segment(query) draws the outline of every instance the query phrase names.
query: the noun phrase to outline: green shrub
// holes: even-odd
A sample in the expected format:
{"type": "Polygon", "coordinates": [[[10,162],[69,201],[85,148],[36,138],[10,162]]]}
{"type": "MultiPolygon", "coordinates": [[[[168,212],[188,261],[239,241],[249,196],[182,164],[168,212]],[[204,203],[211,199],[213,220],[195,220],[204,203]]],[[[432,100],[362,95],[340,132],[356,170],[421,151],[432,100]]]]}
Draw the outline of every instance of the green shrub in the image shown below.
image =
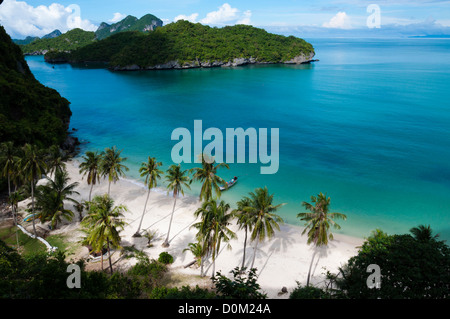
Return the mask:
{"type": "Polygon", "coordinates": [[[290,295],[288,299],[326,299],[328,296],[325,291],[317,287],[311,286],[304,286],[304,287],[298,282],[297,281],[297,286],[290,295]]]}
{"type": "Polygon", "coordinates": [[[159,256],[158,261],[166,265],[169,264],[173,263],[174,259],[173,256],[166,252],[161,252],[159,256]]]}

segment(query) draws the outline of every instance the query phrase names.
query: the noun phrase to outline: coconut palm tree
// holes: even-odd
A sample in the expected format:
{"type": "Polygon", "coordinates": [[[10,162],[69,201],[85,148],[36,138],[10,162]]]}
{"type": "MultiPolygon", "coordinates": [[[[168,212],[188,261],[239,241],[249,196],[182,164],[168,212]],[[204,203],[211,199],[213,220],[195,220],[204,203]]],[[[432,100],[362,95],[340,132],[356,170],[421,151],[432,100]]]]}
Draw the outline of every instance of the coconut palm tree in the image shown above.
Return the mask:
{"type": "Polygon", "coordinates": [[[410,231],[415,239],[418,241],[423,242],[431,242],[429,241],[438,239],[439,235],[440,234],[437,234],[433,236],[433,231],[430,226],[430,225],[427,226],[423,225],[419,225],[419,226],[411,228],[410,231]]]}
{"type": "Polygon", "coordinates": [[[106,148],[102,154],[102,158],[100,168],[101,175],[106,178],[107,176],[109,181],[108,188],[108,195],[110,195],[110,190],[111,182],[116,183],[121,177],[125,176],[124,170],[127,171],[130,169],[121,163],[127,160],[126,158],[120,157],[122,150],[117,150],[116,145],[110,148],[106,148]]]}
{"type": "Polygon", "coordinates": [[[157,186],[157,182],[161,177],[162,171],[158,167],[162,166],[162,162],[157,162],[156,158],[149,156],[147,162],[142,162],[141,166],[139,170],[141,177],[145,177],[145,184],[148,189],[147,197],[145,202],[143,211],[140,222],[136,233],[132,236],[136,237],[140,237],[140,231],[142,224],[143,219],[145,212],[151,189],[157,186]]]}
{"type": "Polygon", "coordinates": [[[56,145],[52,145],[48,150],[48,152],[45,158],[45,159],[47,166],[47,174],[52,175],[50,174],[55,174],[56,171],[61,171],[65,169],[67,165],[63,162],[69,158],[60,150],[60,148],[56,145]]]}
{"type": "Polygon", "coordinates": [[[251,242],[255,241],[253,261],[250,268],[251,270],[254,266],[258,244],[266,239],[271,239],[275,233],[275,229],[279,231],[280,230],[279,223],[283,222],[282,218],[274,213],[284,204],[273,205],[273,195],[269,194],[267,187],[262,188],[258,188],[253,192],[249,193],[251,202],[251,205],[245,208],[244,211],[251,214],[250,224],[252,229],[251,236],[251,242]]]}
{"type": "Polygon", "coordinates": [[[87,151],[82,158],[84,160],[80,164],[80,168],[79,173],[85,176],[87,173],[87,181],[88,185],[91,185],[88,201],[91,201],[91,198],[93,187],[97,182],[100,183],[100,166],[102,158],[102,155],[97,152],[87,151]]]}
{"type": "Polygon", "coordinates": [[[188,185],[189,177],[185,174],[187,174],[188,170],[181,171],[181,165],[171,165],[166,173],[166,179],[169,184],[167,185],[168,192],[173,191],[174,203],[168,229],[167,236],[164,243],[163,242],[163,247],[169,247],[169,236],[175,208],[177,198],[180,193],[184,196],[184,187],[190,189],[190,186],[188,185]]]}
{"type": "Polygon", "coordinates": [[[194,172],[191,181],[198,181],[202,182],[202,185],[200,193],[200,201],[207,201],[212,198],[213,189],[219,198],[221,194],[220,187],[222,185],[227,185],[225,180],[218,176],[217,175],[218,169],[222,167],[229,168],[228,164],[222,163],[216,164],[214,159],[204,154],[201,155],[202,161],[202,166],[190,169],[190,172],[194,172]]]}
{"type": "MultiPolygon", "coordinates": [[[[339,219],[346,220],[346,215],[341,213],[329,213],[330,197],[327,198],[325,194],[321,193],[316,196],[311,196],[311,203],[303,202],[302,206],[311,212],[298,213],[297,217],[306,222],[302,235],[307,232],[308,239],[307,240],[307,244],[313,243],[315,247],[326,246],[328,245],[328,240],[333,240],[333,235],[330,231],[330,227],[332,226],[336,229],[342,228],[333,219],[339,219]]],[[[315,256],[316,251],[312,258],[307,280],[307,286],[309,286],[311,266],[315,256]]]]}
{"type": "Polygon", "coordinates": [[[251,206],[251,200],[249,197],[245,197],[237,202],[237,208],[233,212],[233,213],[237,219],[237,223],[240,229],[244,229],[245,233],[243,253],[243,257],[241,269],[245,268],[246,250],[248,231],[252,231],[252,218],[255,218],[250,212],[246,211],[246,208],[251,206]]]}
{"type": "Polygon", "coordinates": [[[13,142],[9,141],[10,142],[5,142],[0,145],[0,162],[2,166],[1,176],[6,177],[8,181],[8,195],[11,196],[11,181],[12,177],[15,172],[17,167],[16,165],[19,159],[16,155],[16,150],[15,150],[13,142]]]}
{"type": "Polygon", "coordinates": [[[16,227],[16,235],[17,247],[19,247],[19,243],[17,231],[17,224],[18,226],[17,220],[18,204],[23,198],[21,193],[17,191],[15,191],[10,194],[8,198],[8,202],[11,206],[12,211],[13,215],[14,224],[16,227]]]}
{"type": "MultiPolygon", "coordinates": [[[[24,148],[24,157],[21,159],[20,164],[21,171],[23,172],[24,179],[29,182],[31,186],[32,208],[32,214],[35,215],[35,200],[34,193],[35,185],[38,180],[45,172],[47,168],[46,164],[45,164],[43,152],[33,145],[25,144],[24,148]]],[[[37,234],[35,226],[35,218],[33,217],[32,219],[34,234],[37,238],[37,234]]]]}
{"type": "Polygon", "coordinates": [[[200,243],[196,242],[198,243],[189,243],[187,248],[184,249],[183,252],[188,251],[189,251],[193,254],[194,258],[194,261],[188,265],[195,263],[199,266],[202,264],[202,259],[204,254],[203,251],[203,247],[200,243]]]}
{"type": "MultiPolygon", "coordinates": [[[[227,248],[231,250],[231,246],[228,242],[236,237],[235,233],[228,228],[234,216],[230,211],[229,213],[230,206],[223,201],[217,202],[217,199],[210,199],[209,201],[203,202],[202,206],[194,213],[196,217],[201,216],[201,221],[191,226],[199,230],[196,236],[198,241],[202,244],[204,255],[208,255],[211,254],[213,262],[212,277],[214,276],[215,270],[215,261],[220,250],[221,241],[227,243],[227,248]]],[[[203,268],[201,274],[203,277],[203,268]]]]}
{"type": "Polygon", "coordinates": [[[47,184],[38,186],[36,189],[36,208],[41,211],[41,222],[50,221],[52,229],[56,229],[57,224],[61,222],[63,217],[70,221],[75,214],[70,210],[65,208],[64,202],[67,201],[74,203],[76,205],[80,203],[71,197],[71,196],[80,194],[74,190],[78,185],[77,182],[69,184],[70,179],[66,170],[64,169],[60,170],[56,168],[55,172],[54,179],[47,178],[47,184]]]}
{"type": "Polygon", "coordinates": [[[101,252],[102,256],[102,270],[103,268],[103,248],[107,246],[110,271],[112,275],[111,251],[111,247],[116,248],[120,248],[120,243],[121,239],[120,232],[124,228],[125,224],[122,213],[128,210],[124,205],[114,206],[114,201],[106,194],[102,196],[95,196],[89,204],[89,210],[87,215],[83,218],[82,225],[87,235],[83,243],[90,245],[95,252],[101,252]]]}

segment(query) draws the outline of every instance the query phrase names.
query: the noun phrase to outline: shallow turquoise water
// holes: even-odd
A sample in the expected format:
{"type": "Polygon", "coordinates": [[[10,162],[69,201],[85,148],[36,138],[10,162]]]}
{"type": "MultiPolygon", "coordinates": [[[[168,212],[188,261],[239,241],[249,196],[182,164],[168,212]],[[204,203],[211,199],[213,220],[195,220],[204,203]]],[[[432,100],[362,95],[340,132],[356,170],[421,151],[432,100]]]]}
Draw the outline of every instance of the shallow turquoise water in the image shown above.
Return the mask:
{"type": "MultiPolygon", "coordinates": [[[[171,163],[171,148],[176,142],[170,139],[173,129],[184,126],[193,132],[193,120],[202,119],[203,127],[232,128],[280,128],[280,167],[276,175],[260,175],[260,164],[230,164],[230,169],[219,172],[224,179],[239,176],[238,185],[223,194],[222,198],[233,204],[243,195],[256,188],[267,186],[275,196],[275,203],[287,203],[279,212],[287,222],[300,225],[295,215],[302,210],[301,201],[309,201],[310,196],[322,191],[331,197],[332,210],[345,213],[349,219],[341,224],[341,233],[361,237],[367,236],[376,227],[390,233],[402,233],[419,224],[430,224],[445,240],[450,238],[450,39],[403,39],[381,40],[347,39],[307,39],[314,45],[319,62],[298,66],[250,66],[231,69],[225,68],[117,73],[94,67],[46,64],[41,57],[26,57],[32,72],[44,84],[57,90],[71,102],[72,116],[71,127],[77,128],[77,137],[89,142],[83,147],[94,150],[116,145],[128,159],[129,176],[138,179],[138,167],[149,155],[157,157],[167,168],[171,163]]],[[[190,193],[198,195],[197,184],[190,193]]]]}

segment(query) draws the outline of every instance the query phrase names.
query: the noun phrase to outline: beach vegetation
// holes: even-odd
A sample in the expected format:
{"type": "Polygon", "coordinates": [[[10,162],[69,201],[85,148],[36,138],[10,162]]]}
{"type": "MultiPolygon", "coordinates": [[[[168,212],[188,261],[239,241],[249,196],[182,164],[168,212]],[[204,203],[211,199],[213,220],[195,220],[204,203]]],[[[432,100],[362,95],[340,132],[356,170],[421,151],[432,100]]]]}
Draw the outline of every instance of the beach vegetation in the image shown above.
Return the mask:
{"type": "MultiPolygon", "coordinates": [[[[329,240],[333,240],[333,235],[330,230],[331,226],[336,229],[341,229],[340,225],[335,222],[334,219],[339,219],[346,220],[346,215],[341,213],[333,212],[329,212],[329,210],[331,199],[321,192],[316,196],[311,196],[311,203],[303,201],[302,206],[310,212],[303,212],[296,215],[300,220],[305,221],[305,227],[302,233],[303,236],[307,231],[307,244],[313,244],[316,248],[323,246],[327,246],[329,240]]],[[[308,287],[310,282],[311,269],[313,261],[318,250],[316,249],[313,255],[308,273],[307,282],[308,287]]]]}
{"type": "Polygon", "coordinates": [[[289,299],[328,299],[329,295],[321,288],[310,285],[308,286],[302,286],[300,282],[297,281],[297,286],[291,293],[290,292],[289,299]]]}
{"type": "Polygon", "coordinates": [[[445,299],[450,297],[450,247],[436,237],[429,226],[421,225],[410,229],[411,234],[389,235],[379,230],[373,233],[363,244],[359,249],[358,254],[348,260],[347,264],[339,269],[339,278],[336,282],[344,298],[357,299],[445,299]],[[372,264],[380,266],[381,281],[378,288],[369,288],[366,282],[368,276],[367,267],[372,264]]]}
{"type": "Polygon", "coordinates": [[[148,200],[150,195],[151,189],[157,186],[157,183],[163,173],[159,168],[162,164],[162,162],[159,162],[153,157],[148,156],[147,162],[142,162],[139,172],[141,177],[146,177],[144,182],[148,189],[147,195],[140,221],[139,225],[137,230],[133,236],[136,237],[141,237],[140,231],[142,224],[143,218],[145,214],[148,200]]]}
{"type": "Polygon", "coordinates": [[[120,178],[125,176],[125,172],[130,169],[122,163],[128,159],[121,156],[122,150],[118,150],[116,146],[112,146],[114,147],[106,148],[101,154],[102,156],[100,164],[100,173],[104,178],[108,177],[108,195],[110,195],[110,190],[111,182],[116,183],[120,178]]]}
{"type": "MultiPolygon", "coordinates": [[[[230,210],[230,206],[222,200],[210,199],[209,201],[205,201],[200,208],[197,209],[194,215],[201,218],[201,221],[190,226],[198,230],[196,237],[199,243],[201,243],[203,253],[207,256],[211,255],[212,259],[212,277],[215,273],[215,262],[220,250],[221,243],[223,242],[227,244],[226,248],[231,249],[230,240],[236,238],[236,235],[229,227],[234,216],[230,210]]],[[[204,276],[203,271],[203,259],[202,257],[201,272],[201,276],[204,276]]]]}
{"type": "Polygon", "coordinates": [[[87,214],[82,221],[82,226],[87,235],[84,239],[83,243],[91,246],[93,251],[102,253],[102,270],[103,268],[103,251],[106,246],[108,253],[108,257],[110,272],[112,275],[111,248],[120,248],[120,243],[121,239],[120,232],[126,224],[123,218],[123,213],[127,211],[126,206],[122,205],[114,206],[114,201],[106,194],[102,196],[95,196],[92,201],[88,203],[89,209],[87,214]]]}
{"type": "Polygon", "coordinates": [[[91,201],[91,197],[94,184],[100,183],[101,171],[100,172],[101,166],[102,155],[97,152],[90,151],[86,151],[85,155],[82,156],[82,160],[79,166],[79,173],[85,176],[87,173],[87,183],[91,186],[89,194],[88,201],[91,201]]]}
{"type": "Polygon", "coordinates": [[[158,261],[162,263],[167,265],[168,264],[172,264],[174,260],[173,256],[166,252],[161,252],[158,258],[158,261]]]}
{"type": "Polygon", "coordinates": [[[282,218],[275,213],[283,204],[274,205],[273,202],[274,194],[269,194],[268,187],[254,189],[255,191],[249,193],[250,202],[250,206],[245,207],[243,210],[251,216],[248,222],[252,229],[251,236],[251,241],[254,242],[254,253],[250,269],[253,269],[256,257],[258,244],[266,239],[272,239],[275,234],[275,230],[280,230],[279,224],[283,223],[282,218]]]}
{"type": "Polygon", "coordinates": [[[227,185],[225,180],[216,174],[218,170],[223,167],[229,169],[228,164],[224,163],[216,163],[214,159],[205,154],[201,154],[201,167],[195,167],[189,170],[193,174],[191,182],[198,181],[202,183],[202,186],[200,192],[200,201],[206,201],[210,200],[213,196],[213,190],[218,198],[221,194],[220,186],[227,185]]]}
{"type": "Polygon", "coordinates": [[[169,227],[166,238],[163,244],[163,247],[169,247],[169,238],[172,222],[176,204],[177,198],[180,194],[184,196],[184,188],[190,189],[189,183],[190,179],[188,175],[188,170],[181,170],[181,165],[171,165],[166,173],[166,180],[168,183],[167,189],[169,193],[171,190],[173,194],[174,202],[172,212],[169,224],[169,227]]]}
{"type": "Polygon", "coordinates": [[[228,278],[226,275],[222,275],[221,272],[217,272],[217,273],[212,279],[215,285],[215,289],[220,298],[231,299],[266,299],[267,295],[263,292],[261,292],[261,287],[257,281],[256,268],[253,268],[248,271],[244,268],[237,267],[229,272],[231,272],[233,276],[233,279],[228,278]]]}
{"type": "Polygon", "coordinates": [[[248,232],[252,232],[253,220],[254,216],[251,211],[246,210],[246,208],[251,206],[251,200],[249,197],[245,197],[236,203],[238,207],[232,212],[235,216],[239,229],[243,229],[245,234],[244,238],[243,257],[241,268],[244,268],[246,259],[246,249],[248,236],[248,232]]]}

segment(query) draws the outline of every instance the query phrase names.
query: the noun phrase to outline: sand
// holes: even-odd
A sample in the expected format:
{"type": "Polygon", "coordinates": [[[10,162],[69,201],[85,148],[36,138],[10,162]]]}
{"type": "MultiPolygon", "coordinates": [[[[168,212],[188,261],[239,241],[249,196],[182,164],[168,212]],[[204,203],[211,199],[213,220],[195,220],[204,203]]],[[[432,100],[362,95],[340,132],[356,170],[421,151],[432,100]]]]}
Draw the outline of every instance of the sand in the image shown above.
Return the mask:
{"type": "MultiPolygon", "coordinates": [[[[137,229],[143,212],[147,191],[143,184],[133,180],[123,179],[111,185],[111,195],[116,205],[123,204],[128,208],[125,217],[127,225],[121,233],[123,246],[133,246],[143,251],[156,260],[161,252],[166,251],[174,257],[174,263],[170,265],[171,275],[184,283],[188,282],[192,286],[198,284],[203,287],[208,285],[212,269],[211,260],[205,261],[206,278],[200,278],[200,268],[193,267],[183,267],[195,259],[189,251],[183,252],[190,242],[195,242],[196,229],[190,228],[195,221],[194,212],[201,205],[197,197],[187,196],[178,198],[169,238],[170,247],[163,248],[162,244],[166,237],[173,205],[173,197],[163,189],[152,189],[143,220],[141,230],[156,231],[156,238],[152,241],[153,247],[147,248],[147,238],[133,236],[137,229]]],[[[362,245],[363,239],[334,233],[334,240],[325,248],[320,249],[311,263],[314,252],[314,248],[306,243],[306,235],[301,235],[303,228],[298,226],[283,224],[273,239],[259,243],[254,267],[257,267],[258,283],[269,298],[288,298],[289,294],[297,285],[297,281],[305,286],[308,272],[311,265],[311,283],[315,285],[323,285],[325,269],[336,273],[338,268],[346,263],[348,259],[357,254],[357,246],[362,245]],[[289,293],[279,294],[282,287],[286,287],[289,293]]],[[[216,270],[231,277],[230,271],[242,263],[245,232],[235,225],[230,228],[236,232],[237,239],[230,241],[232,249],[228,250],[223,243],[216,261],[216,270]]],[[[69,161],[67,167],[71,181],[80,183],[77,189],[81,196],[73,196],[79,200],[87,200],[91,188],[79,173],[77,161],[69,161]]],[[[61,225],[53,233],[71,233],[73,240],[82,234],[76,230],[80,226],[76,215],[73,222],[61,225]]],[[[108,189],[108,181],[102,180],[100,184],[94,186],[92,196],[106,194],[108,189]]],[[[254,254],[253,243],[248,243],[246,253],[246,266],[250,266],[254,254]]],[[[137,261],[133,258],[120,261],[117,265],[121,268],[129,267],[137,261]]],[[[120,257],[117,251],[115,258],[120,257]]],[[[87,254],[87,248],[82,254],[87,254]]]]}

